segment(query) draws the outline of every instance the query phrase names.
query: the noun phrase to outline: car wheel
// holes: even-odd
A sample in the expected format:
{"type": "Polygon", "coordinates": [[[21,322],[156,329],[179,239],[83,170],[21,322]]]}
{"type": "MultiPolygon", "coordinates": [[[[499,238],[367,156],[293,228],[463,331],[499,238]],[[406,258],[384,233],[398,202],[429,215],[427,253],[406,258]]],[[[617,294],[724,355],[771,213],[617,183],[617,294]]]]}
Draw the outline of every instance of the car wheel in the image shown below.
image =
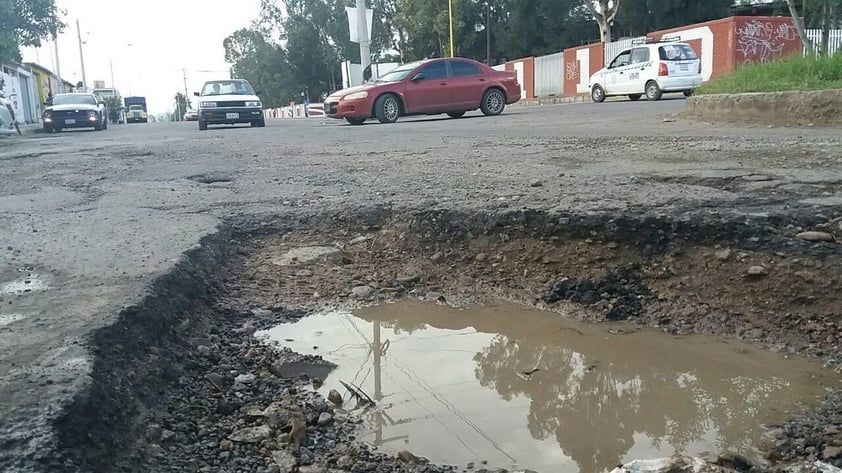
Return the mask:
{"type": "Polygon", "coordinates": [[[446,114],[452,118],[456,119],[460,118],[464,116],[466,112],[463,111],[459,112],[451,112],[446,114]]]}
{"type": "Polygon", "coordinates": [[[378,98],[375,103],[375,117],[382,123],[395,123],[400,115],[401,106],[399,98],[392,94],[385,94],[378,98]]]}
{"type": "Polygon", "coordinates": [[[43,128],[44,133],[52,133],[56,130],[52,127],[44,125],[43,128]]]}
{"type": "Polygon", "coordinates": [[[483,95],[481,105],[481,112],[487,116],[495,116],[501,114],[505,108],[506,104],[506,100],[505,96],[501,90],[496,88],[493,88],[486,91],[483,95]]]}
{"type": "Polygon", "coordinates": [[[646,84],[646,90],[645,88],[646,96],[647,100],[654,101],[660,100],[663,94],[663,93],[659,86],[657,82],[651,81],[646,84]]]}
{"type": "Polygon", "coordinates": [[[101,121],[98,121],[96,125],[94,126],[94,130],[97,131],[102,131],[103,129],[103,125],[101,121]]]}
{"type": "Polygon", "coordinates": [[[200,131],[204,131],[207,130],[207,123],[203,121],[200,120],[198,123],[198,127],[200,131]]]}
{"type": "Polygon", "coordinates": [[[351,117],[346,117],[345,119],[349,124],[354,125],[360,125],[364,124],[366,120],[365,118],[351,117]]]}
{"type": "Polygon", "coordinates": [[[603,87],[597,84],[592,87],[591,94],[592,101],[596,103],[601,103],[605,101],[606,97],[603,87]]]}
{"type": "Polygon", "coordinates": [[[642,96],[642,94],[632,94],[627,97],[632,101],[638,101],[642,96]]]}
{"type": "Polygon", "coordinates": [[[694,93],[694,89],[689,89],[684,91],[683,92],[684,96],[687,97],[691,97],[694,93]]]}
{"type": "Polygon", "coordinates": [[[262,119],[258,121],[257,124],[258,127],[265,127],[266,125],[265,121],[266,120],[262,119]]]}

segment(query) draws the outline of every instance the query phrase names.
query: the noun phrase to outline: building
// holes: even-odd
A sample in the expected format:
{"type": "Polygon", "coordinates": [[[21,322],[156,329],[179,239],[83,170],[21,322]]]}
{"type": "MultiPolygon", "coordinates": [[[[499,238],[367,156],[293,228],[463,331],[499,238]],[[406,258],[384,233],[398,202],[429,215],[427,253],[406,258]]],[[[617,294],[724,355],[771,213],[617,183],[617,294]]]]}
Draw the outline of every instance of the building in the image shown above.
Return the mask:
{"type": "Polygon", "coordinates": [[[11,101],[18,121],[22,123],[38,123],[48,95],[73,90],[72,84],[67,81],[62,81],[51,71],[37,64],[31,63],[23,64],[0,64],[0,82],[3,86],[2,91],[11,101]]]}

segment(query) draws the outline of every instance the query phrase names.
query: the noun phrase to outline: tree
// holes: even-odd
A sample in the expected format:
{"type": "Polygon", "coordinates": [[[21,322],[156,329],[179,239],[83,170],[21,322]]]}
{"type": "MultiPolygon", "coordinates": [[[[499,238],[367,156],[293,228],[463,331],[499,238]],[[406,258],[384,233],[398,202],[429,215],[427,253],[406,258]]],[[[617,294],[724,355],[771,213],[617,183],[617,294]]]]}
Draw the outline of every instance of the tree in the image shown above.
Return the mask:
{"type": "Polygon", "coordinates": [[[584,5],[590,10],[599,27],[601,40],[603,42],[612,42],[611,30],[612,24],[619,10],[620,4],[620,0],[583,0],[584,5]]]}
{"type": "Polygon", "coordinates": [[[105,98],[106,107],[108,111],[109,119],[112,123],[117,123],[120,118],[122,110],[122,98],[118,96],[113,96],[105,98]]]}
{"type": "Polygon", "coordinates": [[[702,22],[727,17],[733,5],[733,0],[643,0],[631,2],[623,2],[619,10],[617,24],[614,32],[619,31],[630,36],[644,35],[649,32],[702,22]]]}
{"type": "Polygon", "coordinates": [[[42,39],[53,36],[65,26],[60,20],[59,14],[54,0],[0,0],[0,62],[20,60],[20,46],[40,46],[42,39]]]}
{"type": "Polygon", "coordinates": [[[802,43],[803,47],[810,51],[815,51],[812,41],[808,38],[804,24],[804,23],[796,8],[794,0],[787,0],[788,7],[797,31],[802,43]]]}
{"type": "Polygon", "coordinates": [[[173,121],[183,121],[184,115],[188,109],[190,104],[186,96],[183,93],[179,92],[175,95],[176,108],[173,117],[173,121]]]}

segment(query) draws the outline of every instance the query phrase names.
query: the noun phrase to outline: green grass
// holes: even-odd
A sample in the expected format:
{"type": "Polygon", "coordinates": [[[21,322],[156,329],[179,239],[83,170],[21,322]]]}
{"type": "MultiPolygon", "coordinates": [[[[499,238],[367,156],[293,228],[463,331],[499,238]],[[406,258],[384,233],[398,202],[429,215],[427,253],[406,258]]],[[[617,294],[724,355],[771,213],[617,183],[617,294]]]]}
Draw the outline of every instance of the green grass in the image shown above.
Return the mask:
{"type": "Polygon", "coordinates": [[[759,92],[802,91],[842,88],[842,54],[837,54],[831,57],[803,57],[797,56],[780,59],[768,63],[741,67],[735,70],[732,74],[715,79],[696,90],[696,94],[740,93],[759,92]]]}

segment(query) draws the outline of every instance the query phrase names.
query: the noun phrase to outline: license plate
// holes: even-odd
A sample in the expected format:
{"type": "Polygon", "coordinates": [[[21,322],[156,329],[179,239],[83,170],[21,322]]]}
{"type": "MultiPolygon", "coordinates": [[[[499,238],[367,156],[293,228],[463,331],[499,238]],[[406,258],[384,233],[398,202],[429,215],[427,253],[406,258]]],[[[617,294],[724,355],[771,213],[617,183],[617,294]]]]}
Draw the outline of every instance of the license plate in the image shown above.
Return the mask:
{"type": "Polygon", "coordinates": [[[76,120],[74,119],[65,119],[65,124],[70,125],[75,124],[76,122],[76,120]]]}
{"type": "Polygon", "coordinates": [[[689,69],[689,65],[683,64],[681,65],[680,66],[680,70],[683,71],[688,71],[689,69]]]}
{"type": "Polygon", "coordinates": [[[226,119],[239,119],[239,113],[226,113],[226,119]]]}

